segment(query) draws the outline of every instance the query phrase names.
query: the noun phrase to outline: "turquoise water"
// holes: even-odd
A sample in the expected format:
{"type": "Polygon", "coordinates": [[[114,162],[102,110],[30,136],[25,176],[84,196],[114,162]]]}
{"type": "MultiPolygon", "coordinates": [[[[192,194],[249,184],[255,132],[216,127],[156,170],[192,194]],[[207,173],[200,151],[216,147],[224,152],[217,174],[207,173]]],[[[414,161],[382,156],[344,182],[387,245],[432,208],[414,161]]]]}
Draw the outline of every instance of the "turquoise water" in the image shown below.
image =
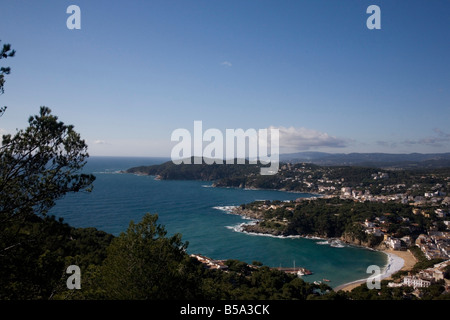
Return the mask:
{"type": "Polygon", "coordinates": [[[131,220],[138,222],[146,212],[159,214],[158,222],[166,227],[169,234],[181,233],[184,241],[189,241],[188,253],[199,253],[215,259],[236,259],[251,263],[256,260],[268,266],[299,267],[304,267],[313,271],[313,275],[302,277],[307,281],[330,279],[329,285],[333,287],[370,276],[366,272],[368,265],[378,265],[382,268],[386,263],[386,254],[374,251],[350,246],[338,247],[320,244],[324,241],[301,238],[280,238],[253,235],[237,232],[235,227],[247,221],[239,216],[228,214],[216,207],[239,205],[257,200],[292,200],[310,195],[277,191],[247,190],[232,188],[212,188],[210,182],[192,181],[159,181],[150,176],[141,176],[117,173],[118,170],[123,170],[133,166],[161,163],[166,159],[122,158],[95,157],[90,159],[85,169],[96,176],[93,192],[68,195],[59,201],[50,213],[62,218],[73,227],[93,227],[117,235],[126,230],[131,220]]]}

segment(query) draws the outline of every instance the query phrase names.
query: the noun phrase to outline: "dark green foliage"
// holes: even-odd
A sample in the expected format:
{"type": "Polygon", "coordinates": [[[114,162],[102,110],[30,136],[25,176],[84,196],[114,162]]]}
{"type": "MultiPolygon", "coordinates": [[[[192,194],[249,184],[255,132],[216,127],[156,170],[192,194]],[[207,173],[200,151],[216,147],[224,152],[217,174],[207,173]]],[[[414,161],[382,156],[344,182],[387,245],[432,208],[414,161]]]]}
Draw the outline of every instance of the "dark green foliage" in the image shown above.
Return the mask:
{"type": "MultiPolygon", "coordinates": [[[[15,54],[15,50],[12,50],[10,44],[4,44],[1,51],[0,52],[0,59],[5,59],[9,57],[13,57],[15,54]]],[[[4,86],[5,80],[4,76],[10,74],[11,69],[8,67],[1,67],[0,70],[0,94],[4,93],[4,86]]]]}
{"type": "Polygon", "coordinates": [[[444,275],[445,279],[449,280],[450,278],[450,265],[446,267],[445,267],[444,271],[444,275]]]}
{"type": "Polygon", "coordinates": [[[73,264],[80,266],[80,268],[86,268],[91,264],[100,265],[106,257],[107,253],[105,249],[109,246],[113,238],[111,234],[96,229],[91,227],[92,228],[83,228],[71,229],[70,240],[67,245],[69,251],[72,255],[73,264]]]}
{"type": "Polygon", "coordinates": [[[95,178],[94,176],[79,173],[88,158],[87,146],[78,133],[74,131],[73,126],[60,122],[57,117],[51,114],[51,110],[46,107],[40,107],[40,114],[29,118],[29,126],[24,130],[20,130],[13,136],[4,134],[0,154],[0,220],[17,219],[36,214],[45,215],[54,204],[55,200],[70,192],[89,191],[95,178]]]}
{"type": "MultiPolygon", "coordinates": [[[[0,60],[5,59],[9,57],[13,57],[15,54],[15,50],[12,50],[10,44],[4,44],[1,51],[0,52],[0,60]]],[[[9,75],[11,70],[10,67],[0,67],[0,94],[3,94],[4,92],[5,75],[9,75]]],[[[6,106],[2,106],[4,107],[0,107],[0,117],[3,115],[7,108],[6,106]]]]}
{"type": "Polygon", "coordinates": [[[188,244],[181,241],[181,235],[177,234],[171,237],[166,237],[167,233],[163,226],[156,223],[158,216],[146,214],[138,224],[131,222],[127,231],[116,238],[108,249],[108,255],[101,269],[102,275],[102,286],[108,299],[130,299],[134,300],[151,299],[172,299],[195,298],[196,292],[189,290],[191,283],[189,275],[189,258],[184,251],[188,244]]]}
{"type": "Polygon", "coordinates": [[[262,262],[258,261],[253,261],[252,264],[254,266],[262,266],[263,265],[262,262]]]}
{"type": "MultiPolygon", "coordinates": [[[[95,257],[102,259],[102,253],[90,247],[96,243],[89,243],[85,249],[71,243],[79,234],[61,222],[45,216],[48,211],[54,205],[56,200],[68,193],[89,190],[95,177],[79,173],[88,157],[86,144],[74,130],[72,126],[64,124],[45,107],[41,107],[40,114],[29,118],[29,126],[24,130],[18,130],[15,135],[4,135],[0,149],[0,262],[1,273],[0,298],[5,299],[47,299],[54,296],[60,286],[68,261],[74,261],[82,266],[89,265],[95,257]]],[[[3,48],[2,57],[13,55],[9,47],[3,48]]],[[[101,251],[108,242],[109,236],[105,236],[105,243],[96,248],[101,251]]],[[[91,235],[92,229],[82,236],[87,240],[91,235]]]]}
{"type": "Polygon", "coordinates": [[[229,271],[235,272],[244,275],[249,275],[251,272],[251,270],[249,266],[244,262],[237,260],[233,259],[229,259],[224,263],[229,267],[229,271]]]}
{"type": "Polygon", "coordinates": [[[422,261],[418,261],[414,266],[412,270],[413,272],[417,272],[421,270],[433,267],[433,265],[437,264],[445,260],[443,259],[436,258],[430,260],[426,259],[422,261]]]}
{"type": "MultiPolygon", "coordinates": [[[[65,282],[67,278],[65,271],[70,264],[77,264],[83,271],[93,264],[98,264],[106,255],[106,249],[113,236],[93,228],[83,229],[75,229],[62,222],[62,219],[56,220],[53,216],[42,218],[35,216],[31,216],[23,221],[8,222],[8,227],[2,227],[3,235],[13,235],[16,243],[0,255],[0,300],[11,299],[15,300],[30,299],[49,299],[63,291],[67,290],[65,282]]],[[[2,248],[7,247],[2,236],[0,243],[2,248]]]]}

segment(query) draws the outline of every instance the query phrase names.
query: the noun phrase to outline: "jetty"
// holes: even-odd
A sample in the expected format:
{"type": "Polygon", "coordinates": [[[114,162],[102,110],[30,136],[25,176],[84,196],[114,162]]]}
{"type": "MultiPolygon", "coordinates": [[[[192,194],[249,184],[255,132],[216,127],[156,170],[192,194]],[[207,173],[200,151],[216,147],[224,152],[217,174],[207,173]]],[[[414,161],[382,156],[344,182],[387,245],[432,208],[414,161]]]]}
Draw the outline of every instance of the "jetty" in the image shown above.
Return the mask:
{"type": "Polygon", "coordinates": [[[291,269],[291,267],[281,267],[281,266],[276,268],[277,270],[292,274],[297,274],[298,276],[309,275],[313,274],[313,272],[305,268],[301,267],[297,267],[295,266],[295,262],[294,260],[294,265],[291,269]]]}
{"type": "Polygon", "coordinates": [[[309,275],[313,274],[313,272],[305,268],[300,267],[296,268],[295,268],[277,267],[276,269],[287,273],[296,274],[300,276],[303,275],[309,275]]]}

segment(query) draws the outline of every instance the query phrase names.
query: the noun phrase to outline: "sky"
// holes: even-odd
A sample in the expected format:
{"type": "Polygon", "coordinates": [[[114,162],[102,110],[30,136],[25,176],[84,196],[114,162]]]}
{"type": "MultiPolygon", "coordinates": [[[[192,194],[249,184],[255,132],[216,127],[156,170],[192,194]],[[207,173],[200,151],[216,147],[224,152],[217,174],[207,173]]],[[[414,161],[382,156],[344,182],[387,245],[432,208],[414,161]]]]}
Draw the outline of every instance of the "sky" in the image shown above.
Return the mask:
{"type": "Polygon", "coordinates": [[[11,74],[6,76],[5,93],[0,96],[0,105],[9,107],[0,120],[0,134],[11,133],[27,126],[28,116],[39,113],[39,107],[45,105],[66,124],[72,124],[86,142],[90,156],[169,156],[175,143],[171,141],[171,132],[182,127],[193,133],[194,121],[202,121],[203,129],[279,129],[281,152],[318,151],[336,153],[367,152],[408,153],[450,153],[450,0],[385,1],[381,0],[215,0],[110,1],[59,0],[47,1],[0,0],[0,44],[10,43],[16,51],[15,57],[0,60],[0,66],[11,66],[11,74]],[[373,14],[366,11],[371,4],[380,7],[381,29],[369,29],[366,22],[373,14]],[[80,8],[80,29],[68,29],[67,24],[73,14],[66,9],[72,4],[80,8]]]}

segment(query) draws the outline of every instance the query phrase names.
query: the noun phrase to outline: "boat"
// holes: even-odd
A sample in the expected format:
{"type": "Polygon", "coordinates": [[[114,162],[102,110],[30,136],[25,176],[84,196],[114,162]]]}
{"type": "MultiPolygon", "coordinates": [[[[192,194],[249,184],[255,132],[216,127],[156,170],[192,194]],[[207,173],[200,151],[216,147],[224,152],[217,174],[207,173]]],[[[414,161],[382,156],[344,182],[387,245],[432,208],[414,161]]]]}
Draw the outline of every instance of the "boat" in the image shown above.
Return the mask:
{"type": "Polygon", "coordinates": [[[301,268],[302,272],[306,275],[312,275],[313,273],[313,272],[305,268],[301,268]]]}

